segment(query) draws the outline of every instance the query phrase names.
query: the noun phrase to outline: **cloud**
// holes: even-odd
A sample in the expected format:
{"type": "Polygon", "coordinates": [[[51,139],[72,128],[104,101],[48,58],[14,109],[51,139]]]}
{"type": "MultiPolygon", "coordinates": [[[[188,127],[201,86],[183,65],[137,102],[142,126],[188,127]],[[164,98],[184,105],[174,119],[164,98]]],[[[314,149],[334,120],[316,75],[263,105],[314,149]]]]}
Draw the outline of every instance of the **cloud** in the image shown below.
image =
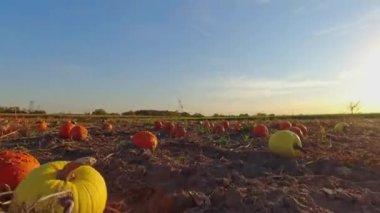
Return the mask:
{"type": "Polygon", "coordinates": [[[241,76],[243,77],[235,77],[221,78],[201,83],[196,86],[208,91],[211,99],[216,99],[222,101],[250,101],[257,98],[268,98],[290,96],[305,95],[325,91],[339,84],[339,79],[329,80],[320,80],[304,78],[293,79],[292,77],[278,80],[249,78],[241,76]]]}
{"type": "Polygon", "coordinates": [[[380,23],[380,7],[368,11],[365,16],[363,16],[356,19],[351,22],[347,23],[343,23],[336,25],[331,26],[324,29],[322,29],[314,33],[314,36],[327,36],[329,35],[337,37],[348,35],[355,32],[361,31],[365,29],[374,28],[378,27],[380,23]]]}

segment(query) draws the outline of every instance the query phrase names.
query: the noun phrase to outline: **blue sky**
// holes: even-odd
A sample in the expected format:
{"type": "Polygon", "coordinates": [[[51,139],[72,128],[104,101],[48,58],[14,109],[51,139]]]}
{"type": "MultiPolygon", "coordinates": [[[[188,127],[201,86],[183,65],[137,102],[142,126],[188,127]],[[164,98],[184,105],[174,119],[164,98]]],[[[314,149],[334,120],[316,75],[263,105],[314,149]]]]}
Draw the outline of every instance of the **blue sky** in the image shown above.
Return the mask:
{"type": "Polygon", "coordinates": [[[372,91],[380,91],[376,78],[380,64],[380,2],[376,0],[225,0],[116,1],[47,1],[8,0],[0,2],[0,106],[17,105],[26,108],[30,100],[49,112],[88,112],[100,107],[112,112],[121,112],[140,109],[160,109],[177,110],[179,98],[188,112],[235,114],[244,113],[254,114],[260,112],[283,114],[348,112],[347,106],[350,101],[361,100],[361,112],[380,112],[380,97],[372,91]]]}

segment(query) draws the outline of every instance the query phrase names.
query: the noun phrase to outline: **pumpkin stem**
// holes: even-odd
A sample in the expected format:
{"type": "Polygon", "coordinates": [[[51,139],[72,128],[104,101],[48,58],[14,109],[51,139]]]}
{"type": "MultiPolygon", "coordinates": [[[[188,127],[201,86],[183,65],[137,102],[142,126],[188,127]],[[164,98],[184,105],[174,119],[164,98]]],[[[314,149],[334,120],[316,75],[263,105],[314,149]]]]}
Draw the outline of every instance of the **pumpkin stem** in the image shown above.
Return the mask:
{"type": "Polygon", "coordinates": [[[61,180],[68,181],[69,181],[75,177],[73,171],[79,167],[85,165],[89,165],[91,166],[95,164],[96,163],[96,159],[92,157],[83,157],[73,161],[72,161],[66,164],[62,169],[57,172],[57,178],[61,180]]]}
{"type": "Polygon", "coordinates": [[[294,149],[298,150],[304,153],[307,153],[305,149],[304,149],[300,146],[296,144],[294,145],[294,149]]]}
{"type": "Polygon", "coordinates": [[[70,196],[64,196],[66,197],[59,198],[60,205],[61,204],[64,208],[63,213],[72,213],[72,212],[74,208],[74,201],[72,197],[70,196]]]}
{"type": "Polygon", "coordinates": [[[71,194],[71,191],[69,190],[65,190],[63,191],[47,195],[38,199],[38,200],[33,203],[32,204],[31,206],[27,208],[25,212],[28,213],[32,212],[37,204],[40,202],[56,197],[58,197],[64,194],[69,194],[67,193],[71,194]]]}

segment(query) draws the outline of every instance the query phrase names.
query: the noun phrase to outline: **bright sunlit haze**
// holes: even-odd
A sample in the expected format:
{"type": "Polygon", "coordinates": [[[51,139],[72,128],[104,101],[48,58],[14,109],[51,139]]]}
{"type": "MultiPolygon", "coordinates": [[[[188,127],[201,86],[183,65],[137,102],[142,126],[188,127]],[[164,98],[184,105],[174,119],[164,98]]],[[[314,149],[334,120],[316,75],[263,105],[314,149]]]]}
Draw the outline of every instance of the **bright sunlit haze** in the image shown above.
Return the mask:
{"type": "Polygon", "coordinates": [[[19,106],[27,109],[30,100],[49,113],[65,112],[82,113],[102,108],[109,112],[123,112],[142,109],[177,110],[179,98],[186,112],[210,115],[215,113],[226,114],[255,113],[299,114],[349,113],[348,104],[360,100],[360,112],[380,112],[380,0],[301,0],[297,1],[263,0],[239,0],[129,1],[8,1],[0,1],[0,106],[19,106]]]}

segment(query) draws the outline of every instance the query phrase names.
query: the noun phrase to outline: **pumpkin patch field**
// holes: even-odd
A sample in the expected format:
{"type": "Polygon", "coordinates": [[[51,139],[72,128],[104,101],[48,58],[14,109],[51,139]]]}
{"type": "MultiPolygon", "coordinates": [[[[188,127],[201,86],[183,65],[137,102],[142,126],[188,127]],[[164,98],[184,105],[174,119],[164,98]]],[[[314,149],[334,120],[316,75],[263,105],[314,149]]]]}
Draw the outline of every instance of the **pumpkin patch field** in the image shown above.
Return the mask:
{"type": "Polygon", "coordinates": [[[219,212],[380,212],[380,118],[353,117],[296,119],[257,119],[253,118],[239,119],[171,119],[167,117],[145,118],[109,118],[105,121],[97,117],[64,118],[48,117],[40,118],[32,117],[22,118],[4,117],[0,116],[0,212],[83,212],[130,212],[219,212]]]}

